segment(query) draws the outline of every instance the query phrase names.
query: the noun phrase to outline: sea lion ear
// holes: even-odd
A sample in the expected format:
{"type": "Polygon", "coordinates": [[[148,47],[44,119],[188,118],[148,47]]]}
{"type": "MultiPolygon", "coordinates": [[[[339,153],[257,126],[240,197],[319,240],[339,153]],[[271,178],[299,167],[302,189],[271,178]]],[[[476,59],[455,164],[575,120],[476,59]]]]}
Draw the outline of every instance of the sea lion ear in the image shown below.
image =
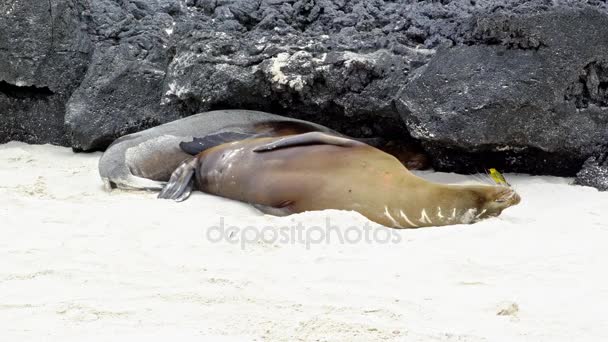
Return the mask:
{"type": "Polygon", "coordinates": [[[230,142],[241,140],[249,138],[254,137],[254,135],[245,133],[228,131],[229,132],[220,132],[212,134],[202,137],[194,137],[192,142],[181,142],[179,145],[182,150],[183,151],[191,155],[196,155],[201,152],[205,150],[225,143],[230,142]]]}
{"type": "Polygon", "coordinates": [[[319,132],[312,132],[289,136],[279,139],[267,144],[258,147],[252,150],[259,153],[272,151],[291,147],[313,145],[331,145],[344,147],[363,146],[367,144],[354,140],[319,132]]]}

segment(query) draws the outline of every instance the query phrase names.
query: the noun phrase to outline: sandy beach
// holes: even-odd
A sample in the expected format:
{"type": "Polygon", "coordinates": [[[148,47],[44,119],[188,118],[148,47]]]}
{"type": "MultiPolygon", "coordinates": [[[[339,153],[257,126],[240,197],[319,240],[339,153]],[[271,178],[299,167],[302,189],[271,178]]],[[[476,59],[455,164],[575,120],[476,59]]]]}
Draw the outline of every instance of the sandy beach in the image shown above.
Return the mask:
{"type": "MultiPolygon", "coordinates": [[[[604,312],[608,297],[608,195],[591,188],[570,185],[569,178],[506,175],[522,197],[522,204],[506,210],[503,215],[476,224],[413,230],[394,230],[377,226],[356,213],[335,211],[312,212],[280,218],[265,215],[245,204],[198,193],[182,203],[160,200],[151,192],[105,191],[96,170],[100,153],[76,154],[64,147],[11,143],[0,145],[0,339],[4,341],[148,340],[255,341],[608,341],[608,318],[604,312]]],[[[448,183],[474,182],[471,176],[422,171],[421,176],[448,183]]]]}

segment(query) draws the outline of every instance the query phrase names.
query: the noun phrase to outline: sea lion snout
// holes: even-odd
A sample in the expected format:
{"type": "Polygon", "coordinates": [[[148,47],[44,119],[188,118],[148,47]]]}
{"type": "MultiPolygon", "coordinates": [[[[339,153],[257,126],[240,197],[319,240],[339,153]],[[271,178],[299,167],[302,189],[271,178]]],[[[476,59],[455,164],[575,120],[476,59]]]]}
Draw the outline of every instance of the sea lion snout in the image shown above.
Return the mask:
{"type": "Polygon", "coordinates": [[[489,192],[486,198],[486,203],[482,208],[482,212],[484,213],[483,217],[491,217],[500,215],[503,210],[509,207],[519,204],[521,200],[520,196],[515,190],[510,187],[496,186],[494,190],[489,192]]]}
{"type": "Polygon", "coordinates": [[[509,206],[511,206],[519,204],[521,200],[521,198],[517,192],[513,189],[509,187],[500,192],[499,195],[495,201],[500,203],[504,203],[509,206]]]}

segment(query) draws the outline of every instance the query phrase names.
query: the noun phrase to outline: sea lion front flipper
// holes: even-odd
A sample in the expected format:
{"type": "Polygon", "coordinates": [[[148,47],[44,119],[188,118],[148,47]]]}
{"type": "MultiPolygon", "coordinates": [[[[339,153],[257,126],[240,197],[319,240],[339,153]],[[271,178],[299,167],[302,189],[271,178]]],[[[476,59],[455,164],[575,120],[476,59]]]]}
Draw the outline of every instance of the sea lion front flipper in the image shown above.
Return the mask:
{"type": "Polygon", "coordinates": [[[192,158],[183,162],[172,174],[169,180],[160,193],[159,192],[158,198],[165,199],[172,199],[178,202],[180,202],[188,198],[193,190],[194,180],[193,176],[196,169],[198,158],[192,158]]]}
{"type": "Polygon", "coordinates": [[[183,151],[191,155],[196,155],[201,152],[207,149],[226,143],[245,139],[254,137],[256,135],[246,133],[229,131],[225,131],[207,135],[203,137],[194,137],[192,142],[181,142],[179,145],[182,150],[183,151]]]}
{"type": "Polygon", "coordinates": [[[366,145],[364,143],[350,139],[319,132],[311,132],[297,135],[289,136],[276,140],[268,144],[262,145],[252,150],[255,152],[267,152],[280,149],[298,146],[315,145],[331,145],[347,147],[366,145]]]}

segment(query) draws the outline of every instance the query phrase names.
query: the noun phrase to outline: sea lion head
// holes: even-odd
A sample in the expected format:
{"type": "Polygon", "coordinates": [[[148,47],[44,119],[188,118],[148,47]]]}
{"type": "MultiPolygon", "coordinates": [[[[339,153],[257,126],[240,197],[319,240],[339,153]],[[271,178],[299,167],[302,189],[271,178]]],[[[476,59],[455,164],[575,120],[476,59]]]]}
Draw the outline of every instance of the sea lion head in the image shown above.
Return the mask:
{"type": "Polygon", "coordinates": [[[496,185],[498,186],[479,186],[472,189],[477,200],[477,212],[476,219],[481,219],[500,215],[503,210],[517,204],[521,201],[521,197],[517,193],[512,187],[508,186],[496,185]]]}

